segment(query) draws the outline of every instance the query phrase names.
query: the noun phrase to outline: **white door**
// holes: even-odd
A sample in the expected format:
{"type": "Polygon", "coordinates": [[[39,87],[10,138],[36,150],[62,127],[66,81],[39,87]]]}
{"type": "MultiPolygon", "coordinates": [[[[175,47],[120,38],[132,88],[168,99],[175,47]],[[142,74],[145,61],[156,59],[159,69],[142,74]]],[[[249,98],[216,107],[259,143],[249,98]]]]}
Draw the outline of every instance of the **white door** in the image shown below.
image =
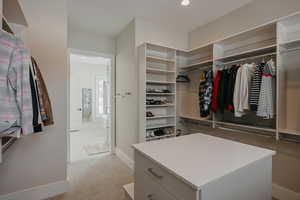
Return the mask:
{"type": "Polygon", "coordinates": [[[82,102],[80,86],[80,80],[79,75],[71,72],[70,81],[70,131],[80,130],[82,123],[82,102]]]}

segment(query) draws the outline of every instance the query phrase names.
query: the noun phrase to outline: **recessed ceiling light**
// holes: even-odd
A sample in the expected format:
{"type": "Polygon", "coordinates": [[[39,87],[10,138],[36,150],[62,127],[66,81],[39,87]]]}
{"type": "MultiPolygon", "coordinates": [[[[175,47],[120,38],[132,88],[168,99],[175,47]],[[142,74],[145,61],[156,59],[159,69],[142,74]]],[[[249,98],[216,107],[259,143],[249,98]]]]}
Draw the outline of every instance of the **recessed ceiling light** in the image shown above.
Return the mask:
{"type": "Polygon", "coordinates": [[[190,5],[190,0],[182,0],[181,4],[182,6],[186,6],[190,5]]]}

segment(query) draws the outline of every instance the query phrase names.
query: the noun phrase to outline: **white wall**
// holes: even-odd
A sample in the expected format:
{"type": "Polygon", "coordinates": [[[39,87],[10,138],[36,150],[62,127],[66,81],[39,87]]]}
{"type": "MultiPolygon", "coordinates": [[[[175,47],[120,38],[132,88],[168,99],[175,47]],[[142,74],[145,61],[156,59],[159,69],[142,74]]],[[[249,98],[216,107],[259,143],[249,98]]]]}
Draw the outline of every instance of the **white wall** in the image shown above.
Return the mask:
{"type": "Polygon", "coordinates": [[[292,13],[300,10],[300,0],[255,0],[255,1],[240,8],[206,25],[200,27],[196,29],[189,34],[189,47],[194,48],[223,38],[246,30],[254,27],[268,22],[281,17],[286,16],[292,13]]]}
{"type": "Polygon", "coordinates": [[[188,47],[188,32],[186,32],[182,31],[182,32],[168,28],[162,24],[155,24],[150,21],[140,18],[136,18],[135,20],[136,42],[136,47],[137,47],[143,43],[147,42],[178,49],[187,49],[188,47]]]}
{"type": "MultiPolygon", "coordinates": [[[[29,26],[26,36],[26,42],[32,54],[38,62],[48,88],[53,107],[55,125],[50,127],[46,128],[43,134],[37,134],[22,138],[9,149],[4,156],[4,163],[0,164],[0,200],[2,195],[39,186],[66,180],[67,158],[67,136],[66,132],[67,128],[67,82],[68,78],[67,61],[67,23],[66,0],[37,1],[37,0],[20,1],[20,2],[26,16],[29,26]]],[[[25,200],[29,199],[23,196],[16,199],[25,200]]],[[[34,197],[29,200],[35,200],[34,197]]]]}
{"type": "Polygon", "coordinates": [[[114,55],[115,53],[115,40],[112,38],[99,35],[86,32],[83,31],[73,30],[69,28],[68,31],[68,48],[83,50],[96,52],[105,54],[114,55]]]}

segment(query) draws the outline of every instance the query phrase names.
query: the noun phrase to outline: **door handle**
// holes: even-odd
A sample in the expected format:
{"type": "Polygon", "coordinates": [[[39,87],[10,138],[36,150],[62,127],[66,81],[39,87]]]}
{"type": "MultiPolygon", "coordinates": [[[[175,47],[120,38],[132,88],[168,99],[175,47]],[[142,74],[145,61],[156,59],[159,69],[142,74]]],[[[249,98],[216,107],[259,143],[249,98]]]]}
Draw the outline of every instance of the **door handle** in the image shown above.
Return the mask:
{"type": "Polygon", "coordinates": [[[76,109],[79,111],[82,111],[82,109],[80,108],[76,109]]]}

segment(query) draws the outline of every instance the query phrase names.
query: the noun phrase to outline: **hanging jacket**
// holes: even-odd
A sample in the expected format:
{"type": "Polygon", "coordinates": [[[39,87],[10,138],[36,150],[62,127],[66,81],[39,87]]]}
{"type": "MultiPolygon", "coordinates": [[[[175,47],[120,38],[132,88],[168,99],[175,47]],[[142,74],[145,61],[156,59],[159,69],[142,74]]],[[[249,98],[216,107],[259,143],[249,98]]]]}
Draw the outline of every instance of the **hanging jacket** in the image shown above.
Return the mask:
{"type": "Polygon", "coordinates": [[[213,71],[211,68],[206,74],[205,92],[204,97],[205,104],[204,105],[204,113],[202,113],[202,117],[208,117],[206,116],[210,115],[211,109],[212,100],[213,86],[213,71]]]}
{"type": "Polygon", "coordinates": [[[204,112],[205,107],[204,109],[205,102],[204,98],[205,90],[206,76],[206,72],[204,71],[203,70],[200,74],[199,89],[199,93],[198,91],[199,97],[199,105],[200,115],[202,116],[204,112]]]}
{"type": "Polygon", "coordinates": [[[37,63],[33,57],[31,57],[32,64],[36,72],[36,78],[38,90],[40,92],[38,92],[40,103],[40,113],[44,126],[54,125],[52,124],[54,124],[52,108],[50,99],[49,97],[47,88],[43,78],[40,70],[37,63]]]}
{"type": "Polygon", "coordinates": [[[30,68],[30,74],[29,72],[30,79],[31,91],[32,99],[33,117],[33,123],[32,121],[34,131],[35,133],[43,131],[42,130],[42,126],[39,120],[40,115],[39,110],[39,103],[37,87],[36,82],[34,76],[35,78],[35,72],[33,70],[35,69],[30,68]]]}
{"type": "Polygon", "coordinates": [[[262,78],[260,94],[259,99],[257,112],[257,116],[263,117],[266,119],[271,119],[274,117],[275,113],[274,109],[273,82],[273,78],[275,74],[275,65],[273,60],[269,60],[271,61],[268,61],[264,68],[263,75],[262,73],[262,78]]]}
{"type": "Polygon", "coordinates": [[[206,117],[210,115],[211,107],[212,96],[213,84],[213,72],[214,71],[210,70],[207,72],[202,72],[200,76],[199,95],[200,114],[201,117],[206,117]]]}
{"type": "Polygon", "coordinates": [[[258,65],[257,64],[256,68],[253,79],[252,78],[251,85],[250,98],[249,103],[250,101],[250,107],[252,111],[257,111],[259,99],[261,86],[263,70],[264,70],[264,63],[262,63],[258,65]]]}
{"type": "Polygon", "coordinates": [[[235,65],[230,68],[229,73],[228,88],[227,92],[226,97],[225,105],[227,110],[232,111],[234,111],[234,106],[233,102],[234,90],[235,86],[236,78],[237,73],[240,66],[237,66],[235,65]]]}
{"type": "Polygon", "coordinates": [[[220,83],[219,92],[219,109],[223,114],[225,107],[226,109],[226,100],[228,91],[228,87],[229,77],[230,76],[229,71],[228,69],[226,69],[222,70],[222,71],[220,83]]]}
{"type": "Polygon", "coordinates": [[[219,87],[220,87],[221,73],[223,72],[219,71],[218,71],[214,80],[213,94],[212,99],[212,110],[213,112],[217,112],[219,107],[219,87]]]}
{"type": "Polygon", "coordinates": [[[4,126],[0,126],[0,135],[2,136],[8,134],[11,136],[13,135],[18,137],[21,131],[25,135],[31,134],[33,131],[32,120],[33,122],[32,109],[32,104],[31,89],[29,77],[29,71],[30,59],[28,50],[24,46],[23,42],[12,35],[6,32],[1,30],[0,33],[0,80],[0,124],[7,124],[4,126]],[[5,129],[2,127],[6,127],[5,129]]]}
{"type": "Polygon", "coordinates": [[[249,95],[250,89],[251,79],[254,74],[255,66],[257,65],[253,64],[244,64],[243,66],[239,68],[236,79],[234,94],[233,103],[234,101],[234,109],[235,117],[241,117],[246,114],[245,111],[250,109],[249,108],[249,95]]]}

